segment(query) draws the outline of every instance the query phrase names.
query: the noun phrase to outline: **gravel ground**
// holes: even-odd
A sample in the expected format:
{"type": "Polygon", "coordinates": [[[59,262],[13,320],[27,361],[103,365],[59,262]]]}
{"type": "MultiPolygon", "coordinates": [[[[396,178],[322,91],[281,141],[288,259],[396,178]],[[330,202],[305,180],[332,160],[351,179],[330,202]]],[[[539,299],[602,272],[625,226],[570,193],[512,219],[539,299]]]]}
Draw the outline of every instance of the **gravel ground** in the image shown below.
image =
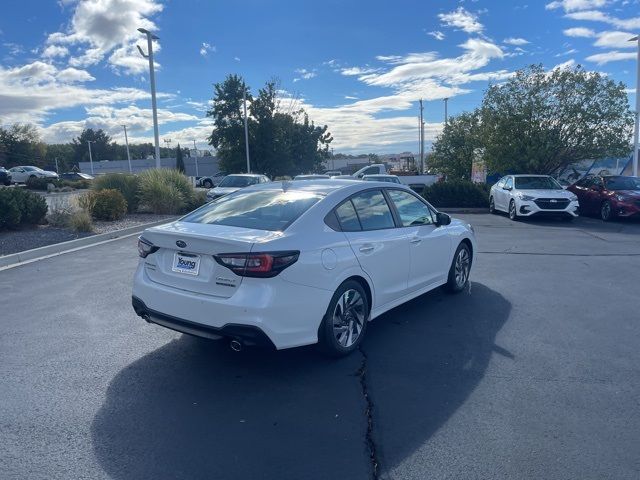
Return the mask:
{"type": "Polygon", "coordinates": [[[23,251],[98,234],[111,232],[122,229],[134,226],[167,219],[167,221],[176,217],[167,215],[141,214],[130,214],[120,220],[111,222],[99,221],[94,221],[94,232],[90,233],[79,233],[66,228],[52,227],[48,225],[44,225],[13,231],[6,231],[0,232],[0,256],[7,255],[23,251]]]}

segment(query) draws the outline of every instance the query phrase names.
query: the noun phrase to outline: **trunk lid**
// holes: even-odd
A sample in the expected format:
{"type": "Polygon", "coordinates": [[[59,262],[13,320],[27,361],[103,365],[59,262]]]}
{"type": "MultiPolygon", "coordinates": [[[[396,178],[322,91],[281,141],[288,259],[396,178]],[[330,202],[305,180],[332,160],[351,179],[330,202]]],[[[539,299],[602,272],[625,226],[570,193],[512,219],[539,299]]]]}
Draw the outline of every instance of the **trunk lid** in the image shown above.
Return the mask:
{"type": "Polygon", "coordinates": [[[264,242],[282,235],[276,232],[220,225],[180,222],[176,222],[145,230],[142,237],[160,249],[144,259],[146,273],[153,282],[191,292],[227,298],[233,295],[242,282],[243,277],[237,275],[227,268],[217,263],[213,256],[222,253],[249,253],[256,242],[264,242]]]}

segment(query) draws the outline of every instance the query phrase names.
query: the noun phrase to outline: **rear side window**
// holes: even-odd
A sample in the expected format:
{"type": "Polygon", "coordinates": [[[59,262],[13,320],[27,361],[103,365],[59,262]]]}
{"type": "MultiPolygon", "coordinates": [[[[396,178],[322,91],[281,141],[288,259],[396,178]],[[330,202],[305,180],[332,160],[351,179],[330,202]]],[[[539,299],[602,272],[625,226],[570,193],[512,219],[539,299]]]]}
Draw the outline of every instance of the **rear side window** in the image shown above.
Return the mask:
{"type": "Polygon", "coordinates": [[[214,224],[273,231],[283,231],[301,215],[322,198],[319,194],[308,192],[294,191],[268,190],[251,192],[241,191],[223,197],[207,204],[182,218],[180,221],[193,223],[214,224]]]}
{"type": "Polygon", "coordinates": [[[352,201],[356,211],[363,230],[376,230],[396,227],[389,207],[381,191],[377,190],[371,190],[359,194],[352,197],[352,201]]]}
{"type": "Polygon", "coordinates": [[[350,200],[348,200],[336,208],[335,212],[339,222],[342,231],[360,231],[361,227],[354,207],[350,200]]]}

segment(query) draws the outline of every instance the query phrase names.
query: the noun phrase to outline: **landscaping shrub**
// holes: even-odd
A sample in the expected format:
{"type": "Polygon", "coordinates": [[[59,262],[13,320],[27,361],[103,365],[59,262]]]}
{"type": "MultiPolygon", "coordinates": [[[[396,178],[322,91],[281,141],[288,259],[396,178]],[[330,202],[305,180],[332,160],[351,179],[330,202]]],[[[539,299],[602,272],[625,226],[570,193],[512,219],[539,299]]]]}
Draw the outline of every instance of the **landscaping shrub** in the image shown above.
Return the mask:
{"type": "Polygon", "coordinates": [[[139,179],[136,175],[115,173],[112,173],[99,176],[94,179],[92,186],[94,190],[99,191],[110,189],[118,190],[123,196],[127,203],[127,209],[130,214],[137,210],[139,201],[138,195],[139,185],[139,179]]]}
{"type": "Polygon", "coordinates": [[[70,216],[68,220],[68,224],[74,231],[79,232],[91,232],[93,229],[93,225],[91,215],[86,211],[77,211],[70,216]]]}
{"type": "Polygon", "coordinates": [[[60,180],[58,183],[60,187],[70,187],[74,189],[89,189],[92,185],[91,180],[83,179],[78,180],[60,180]]]}
{"type": "Polygon", "coordinates": [[[13,192],[19,189],[0,189],[0,229],[11,229],[15,228],[20,224],[21,216],[21,212],[13,192]]]}
{"type": "Polygon", "coordinates": [[[99,220],[105,220],[109,221],[121,219],[127,212],[127,203],[123,195],[118,190],[112,189],[106,189],[90,193],[93,197],[91,202],[92,206],[90,212],[93,217],[99,220]]]}
{"type": "Polygon", "coordinates": [[[190,202],[188,203],[187,207],[188,211],[192,211],[207,203],[209,201],[206,195],[206,192],[202,191],[195,191],[190,202]]]}
{"type": "Polygon", "coordinates": [[[486,184],[479,184],[468,181],[460,180],[440,182],[431,185],[425,189],[423,194],[424,198],[437,208],[488,208],[488,201],[489,189],[486,184]]]}
{"type": "Polygon", "coordinates": [[[83,210],[89,213],[93,210],[93,207],[95,203],[95,197],[96,191],[91,191],[79,196],[77,200],[78,206],[83,210]]]}
{"type": "Polygon", "coordinates": [[[36,177],[31,178],[27,179],[26,185],[28,189],[46,191],[48,190],[48,184],[52,184],[56,187],[60,186],[59,180],[36,177]]]}
{"type": "Polygon", "coordinates": [[[9,189],[0,189],[0,229],[9,229],[18,227],[19,225],[32,224],[38,224],[42,222],[47,212],[47,205],[44,199],[41,195],[19,188],[13,188],[9,189]]]}
{"type": "Polygon", "coordinates": [[[140,184],[139,191],[139,197],[141,206],[148,209],[157,214],[173,214],[185,212],[193,202],[194,190],[191,184],[186,176],[176,170],[160,169],[145,170],[139,177],[140,184]]]}

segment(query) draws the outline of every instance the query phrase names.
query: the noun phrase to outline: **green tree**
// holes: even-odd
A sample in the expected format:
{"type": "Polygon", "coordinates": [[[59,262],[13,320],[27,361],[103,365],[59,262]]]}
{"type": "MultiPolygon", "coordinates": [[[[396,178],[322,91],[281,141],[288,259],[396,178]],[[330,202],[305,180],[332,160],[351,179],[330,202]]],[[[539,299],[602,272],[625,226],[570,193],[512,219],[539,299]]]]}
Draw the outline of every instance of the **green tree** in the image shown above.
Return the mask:
{"type": "Polygon", "coordinates": [[[179,172],[184,173],[185,173],[185,166],[183,156],[183,151],[181,148],[179,142],[177,147],[176,154],[176,168],[179,172]]]}
{"type": "Polygon", "coordinates": [[[437,138],[433,145],[431,154],[427,162],[430,169],[446,175],[449,180],[455,179],[466,180],[470,179],[473,157],[481,146],[480,140],[480,120],[478,110],[470,113],[463,113],[454,117],[450,117],[442,132],[437,138]]]}
{"type": "Polygon", "coordinates": [[[616,82],[597,72],[587,72],[581,67],[557,69],[547,71],[540,65],[534,65],[517,72],[510,80],[503,84],[490,86],[484,97],[481,109],[482,143],[486,163],[490,171],[504,172],[508,171],[545,174],[576,161],[628,154],[634,118],[629,106],[624,83],[616,82]]]}
{"type": "Polygon", "coordinates": [[[93,161],[108,160],[114,159],[114,149],[109,135],[101,129],[96,130],[89,128],[83,130],[81,134],[76,138],[74,138],[72,142],[74,150],[74,163],[85,161],[89,161],[88,141],[91,141],[91,155],[93,161]]]}
{"type": "MultiPolygon", "coordinates": [[[[329,145],[332,139],[327,126],[319,127],[312,122],[302,109],[296,110],[281,111],[277,93],[277,81],[273,80],[266,83],[255,98],[251,98],[248,121],[250,154],[252,171],[264,173],[273,177],[315,171],[329,154],[329,145]]],[[[231,74],[222,84],[216,84],[213,108],[207,114],[214,118],[214,131],[209,138],[210,142],[217,150],[222,171],[231,172],[246,171],[244,128],[242,105],[242,89],[246,88],[241,78],[231,74]]],[[[247,90],[247,99],[251,97],[247,90]]]]}
{"type": "Polygon", "coordinates": [[[252,97],[242,78],[237,75],[229,75],[222,83],[214,84],[214,96],[212,108],[207,113],[207,117],[212,117],[214,121],[214,129],[208,139],[210,144],[217,149],[217,154],[220,160],[220,167],[223,171],[232,172],[239,172],[246,171],[246,158],[244,136],[243,91],[244,91],[248,102],[252,102],[252,97]]]}
{"type": "Polygon", "coordinates": [[[75,152],[73,146],[70,142],[65,144],[51,144],[47,145],[46,156],[46,164],[50,166],[55,166],[57,161],[59,172],[65,172],[70,170],[74,164],[74,156],[75,152]]]}
{"type": "Polygon", "coordinates": [[[7,128],[0,128],[0,162],[8,167],[19,165],[31,165],[43,167],[46,163],[46,144],[42,142],[37,128],[33,125],[16,123],[7,128]]]}

